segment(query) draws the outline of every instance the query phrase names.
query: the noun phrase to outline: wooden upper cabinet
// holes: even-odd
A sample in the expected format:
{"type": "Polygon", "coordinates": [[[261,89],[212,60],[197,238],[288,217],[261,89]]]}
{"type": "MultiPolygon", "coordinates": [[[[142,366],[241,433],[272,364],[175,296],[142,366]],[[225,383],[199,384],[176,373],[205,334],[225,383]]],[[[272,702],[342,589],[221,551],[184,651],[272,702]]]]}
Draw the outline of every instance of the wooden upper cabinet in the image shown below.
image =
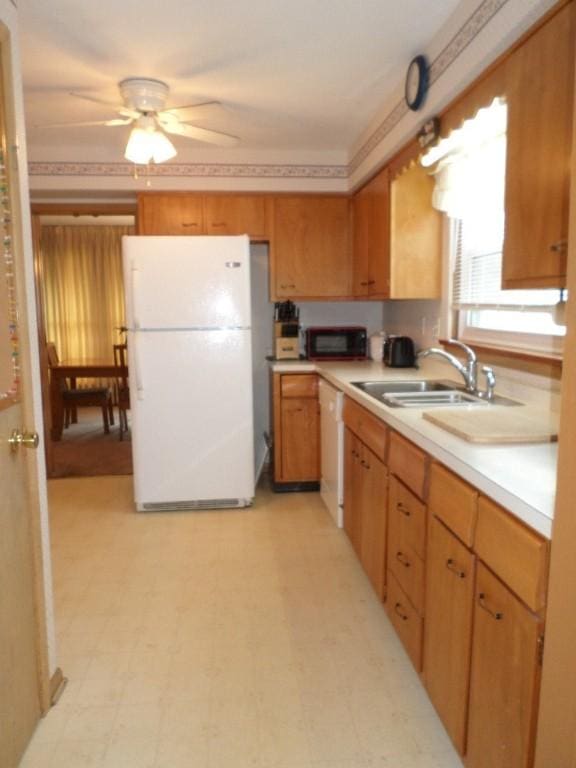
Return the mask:
{"type": "Polygon", "coordinates": [[[353,295],[358,298],[368,298],[369,288],[369,255],[371,231],[371,199],[368,188],[364,187],[354,195],[352,203],[353,209],[353,295]]]}
{"type": "Polygon", "coordinates": [[[390,186],[390,288],[389,297],[393,299],[426,299],[441,298],[441,262],[442,218],[440,212],[432,207],[433,179],[418,162],[412,162],[410,166],[392,180],[390,186]]]}
{"type": "Polygon", "coordinates": [[[561,286],[565,284],[568,229],[569,178],[572,124],[575,18],[576,2],[564,7],[513,52],[506,63],[506,95],[508,111],[506,178],[506,218],[503,257],[503,288],[561,286]]]}
{"type": "Polygon", "coordinates": [[[138,196],[138,233],[142,235],[196,235],[203,234],[203,200],[201,195],[197,194],[153,193],[138,196]]]}
{"type": "Polygon", "coordinates": [[[284,196],[273,199],[273,226],[271,242],[271,298],[310,298],[314,299],[347,298],[351,296],[350,203],[349,198],[323,196],[284,196]]]}
{"type": "Polygon", "coordinates": [[[270,198],[264,195],[245,195],[227,194],[215,195],[171,193],[140,194],[138,201],[138,233],[145,235],[236,235],[248,234],[251,240],[263,241],[268,239],[268,210],[270,206],[270,198]]]}
{"type": "Polygon", "coordinates": [[[262,195],[210,195],[204,197],[205,213],[205,232],[209,235],[235,235],[248,234],[253,241],[264,241],[268,239],[268,232],[267,209],[269,199],[262,195]]]}
{"type": "Polygon", "coordinates": [[[353,201],[354,209],[354,229],[353,252],[354,263],[353,274],[353,290],[355,298],[384,299],[389,296],[390,282],[390,205],[388,168],[384,168],[378,175],[356,194],[353,201]]]}

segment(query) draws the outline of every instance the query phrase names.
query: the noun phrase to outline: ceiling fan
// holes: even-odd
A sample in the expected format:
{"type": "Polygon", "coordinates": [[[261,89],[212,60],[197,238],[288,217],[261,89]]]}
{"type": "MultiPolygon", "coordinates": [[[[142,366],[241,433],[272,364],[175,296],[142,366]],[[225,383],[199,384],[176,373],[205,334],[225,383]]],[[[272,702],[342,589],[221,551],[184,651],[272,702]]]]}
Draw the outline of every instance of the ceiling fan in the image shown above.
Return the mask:
{"type": "Polygon", "coordinates": [[[121,81],[118,85],[123,104],[117,105],[94,97],[79,93],[70,93],[75,97],[109,106],[113,106],[120,117],[107,120],[57,124],[43,127],[90,126],[97,126],[101,125],[111,127],[133,125],[124,156],[136,164],[160,163],[170,159],[176,155],[176,150],[166,135],[170,134],[223,146],[234,146],[240,141],[237,137],[224,133],[199,127],[189,123],[199,109],[205,106],[219,104],[216,100],[169,108],[165,108],[169,88],[167,84],[159,80],[143,78],[129,78],[121,81]]]}

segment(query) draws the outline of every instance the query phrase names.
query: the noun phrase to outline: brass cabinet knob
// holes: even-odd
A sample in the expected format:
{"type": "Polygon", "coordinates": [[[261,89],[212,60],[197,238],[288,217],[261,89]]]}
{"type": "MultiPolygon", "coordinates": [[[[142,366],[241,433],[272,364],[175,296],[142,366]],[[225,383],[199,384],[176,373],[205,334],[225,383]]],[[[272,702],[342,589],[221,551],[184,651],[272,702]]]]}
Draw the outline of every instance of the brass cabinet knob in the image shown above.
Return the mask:
{"type": "Polygon", "coordinates": [[[36,449],[39,444],[39,438],[38,433],[25,430],[14,429],[8,441],[12,452],[16,452],[20,446],[32,449],[36,449]]]}

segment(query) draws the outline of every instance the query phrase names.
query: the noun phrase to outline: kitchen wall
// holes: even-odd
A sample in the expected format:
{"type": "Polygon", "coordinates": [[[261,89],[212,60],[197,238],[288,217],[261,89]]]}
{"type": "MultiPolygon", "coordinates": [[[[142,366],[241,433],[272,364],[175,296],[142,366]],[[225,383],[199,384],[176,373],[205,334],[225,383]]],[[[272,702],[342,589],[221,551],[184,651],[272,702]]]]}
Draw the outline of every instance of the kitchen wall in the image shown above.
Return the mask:
{"type": "Polygon", "coordinates": [[[270,405],[269,366],[266,356],[271,354],[273,330],[273,305],[268,298],[269,287],[268,248],[265,244],[251,245],[251,280],[252,326],[253,384],[254,410],[254,445],[256,478],[258,478],[267,456],[267,448],[265,434],[270,432],[270,405]]]}
{"type": "Polygon", "coordinates": [[[406,335],[413,338],[417,349],[428,347],[438,343],[441,309],[441,302],[437,300],[406,300],[402,301],[388,301],[383,304],[383,328],[387,334],[406,335]]]}

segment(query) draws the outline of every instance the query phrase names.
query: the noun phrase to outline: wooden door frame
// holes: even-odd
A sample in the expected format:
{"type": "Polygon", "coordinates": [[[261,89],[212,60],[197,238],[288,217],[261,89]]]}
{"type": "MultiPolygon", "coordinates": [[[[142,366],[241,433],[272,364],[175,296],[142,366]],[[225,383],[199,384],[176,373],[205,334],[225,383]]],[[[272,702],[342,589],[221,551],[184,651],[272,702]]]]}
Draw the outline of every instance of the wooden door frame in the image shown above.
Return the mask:
{"type": "Polygon", "coordinates": [[[37,326],[44,423],[44,437],[45,455],[47,474],[49,478],[54,476],[54,469],[53,446],[51,436],[52,419],[49,384],[49,369],[46,351],[46,338],[44,305],[42,287],[43,274],[39,255],[42,227],[40,216],[44,215],[79,216],[84,215],[121,216],[130,215],[134,216],[135,226],[137,225],[137,203],[41,203],[31,203],[32,226],[34,250],[34,281],[37,321],[37,326]]]}

